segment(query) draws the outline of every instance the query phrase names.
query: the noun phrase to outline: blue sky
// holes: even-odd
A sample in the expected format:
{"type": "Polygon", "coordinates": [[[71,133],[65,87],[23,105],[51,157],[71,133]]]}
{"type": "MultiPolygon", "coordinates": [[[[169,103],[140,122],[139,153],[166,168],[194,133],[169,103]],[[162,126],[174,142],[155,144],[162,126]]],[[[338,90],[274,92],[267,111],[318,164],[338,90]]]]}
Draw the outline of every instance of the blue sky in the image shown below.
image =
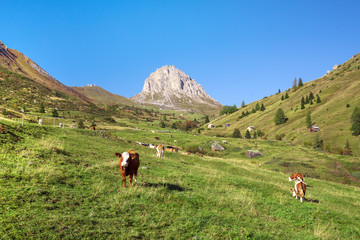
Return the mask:
{"type": "Polygon", "coordinates": [[[96,84],[113,93],[129,97],[141,92],[145,79],[158,68],[165,65],[175,65],[202,85],[207,93],[224,105],[241,105],[242,100],[249,103],[291,87],[294,79],[301,77],[304,82],[312,81],[322,76],[336,64],[341,64],[360,51],[360,35],[359,18],[360,0],[330,1],[306,1],[236,0],[203,1],[193,0],[163,1],[137,0],[69,1],[65,0],[41,1],[28,1],[2,0],[0,4],[0,38],[8,47],[21,51],[61,82],[69,86],[83,86],[90,83],[96,84]]]}

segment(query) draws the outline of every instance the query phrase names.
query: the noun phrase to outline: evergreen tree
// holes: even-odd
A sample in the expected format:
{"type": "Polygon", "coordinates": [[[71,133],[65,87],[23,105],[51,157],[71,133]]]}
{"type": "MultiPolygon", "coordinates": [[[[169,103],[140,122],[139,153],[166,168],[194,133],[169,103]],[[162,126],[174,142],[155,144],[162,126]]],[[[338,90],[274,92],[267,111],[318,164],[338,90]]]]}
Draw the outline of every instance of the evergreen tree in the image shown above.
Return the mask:
{"type": "Polygon", "coordinates": [[[52,113],[52,117],[58,117],[59,115],[57,110],[55,109],[53,109],[52,113]]]}
{"type": "Polygon", "coordinates": [[[284,99],[284,95],[281,96],[281,101],[285,100],[284,99]]]}
{"type": "Polygon", "coordinates": [[[256,111],[253,107],[252,112],[252,113],[256,113],[256,111]]]}
{"type": "Polygon", "coordinates": [[[245,107],[245,103],[243,99],[241,106],[241,107],[245,107]]]}
{"type": "Polygon", "coordinates": [[[162,120],[160,123],[160,127],[163,128],[167,127],[166,126],[164,122],[162,120]]]}
{"type": "Polygon", "coordinates": [[[245,117],[246,116],[245,112],[242,112],[242,117],[245,117]]]}
{"type": "Polygon", "coordinates": [[[351,116],[351,119],[352,125],[350,129],[352,131],[352,135],[357,136],[359,136],[360,134],[360,109],[357,107],[356,107],[353,112],[351,116]]]}
{"type": "Polygon", "coordinates": [[[288,93],[286,91],[285,98],[286,99],[290,98],[289,97],[288,93]]]}
{"type": "Polygon", "coordinates": [[[313,100],[310,100],[310,105],[313,105],[313,100]]]}
{"type": "Polygon", "coordinates": [[[281,90],[279,88],[278,93],[281,93],[281,90]]]}
{"type": "Polygon", "coordinates": [[[257,133],[258,132],[254,131],[253,136],[254,139],[258,138],[257,137],[257,133]]]}
{"type": "Polygon", "coordinates": [[[240,129],[235,128],[233,133],[232,136],[234,138],[242,138],[241,134],[239,130],[240,129]]]}
{"type": "Polygon", "coordinates": [[[303,83],[301,78],[299,78],[298,86],[300,87],[303,86],[303,83]]]}
{"type": "Polygon", "coordinates": [[[310,111],[307,113],[306,120],[306,127],[309,128],[310,128],[310,127],[312,124],[311,116],[311,112],[310,111]]]}
{"type": "Polygon", "coordinates": [[[45,113],[45,108],[43,104],[41,103],[39,111],[41,113],[45,113]]]}
{"type": "Polygon", "coordinates": [[[305,104],[309,104],[309,98],[310,97],[306,96],[305,104]]]}
{"type": "Polygon", "coordinates": [[[257,111],[261,110],[260,109],[260,106],[258,102],[257,103],[255,109],[257,111]]]}
{"type": "Polygon", "coordinates": [[[311,92],[310,91],[309,98],[310,101],[314,99],[313,93],[311,92]]]}
{"type": "Polygon", "coordinates": [[[84,121],[81,119],[80,118],[77,122],[78,128],[81,129],[85,129],[84,121]]]}
{"type": "Polygon", "coordinates": [[[245,114],[246,116],[250,115],[249,111],[247,110],[245,114]]]}
{"type": "Polygon", "coordinates": [[[260,111],[264,111],[266,109],[264,105],[265,104],[262,104],[260,110],[260,111]]]}
{"type": "Polygon", "coordinates": [[[295,76],[295,79],[294,79],[292,87],[295,88],[297,85],[297,80],[295,76]]]}
{"type": "Polygon", "coordinates": [[[209,119],[209,117],[207,115],[205,118],[205,124],[210,122],[209,119]]]}
{"type": "Polygon", "coordinates": [[[275,114],[274,121],[275,125],[279,125],[285,123],[286,121],[286,117],[284,112],[280,107],[277,111],[276,116],[275,114]]]}
{"type": "Polygon", "coordinates": [[[248,129],[246,132],[245,139],[251,139],[251,135],[248,129]]]}
{"type": "Polygon", "coordinates": [[[316,103],[321,103],[321,100],[319,95],[317,95],[316,103]]]}
{"type": "Polygon", "coordinates": [[[303,96],[302,95],[301,104],[301,109],[305,109],[305,101],[303,96]]]}

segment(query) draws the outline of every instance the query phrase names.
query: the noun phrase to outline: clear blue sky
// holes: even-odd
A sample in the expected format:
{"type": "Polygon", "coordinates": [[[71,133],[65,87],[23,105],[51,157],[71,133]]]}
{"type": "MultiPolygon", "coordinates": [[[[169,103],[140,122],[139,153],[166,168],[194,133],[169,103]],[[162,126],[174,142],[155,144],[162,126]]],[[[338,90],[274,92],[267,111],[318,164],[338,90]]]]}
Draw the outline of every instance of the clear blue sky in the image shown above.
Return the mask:
{"type": "Polygon", "coordinates": [[[8,47],[21,51],[61,82],[69,86],[83,86],[89,83],[94,83],[113,93],[129,97],[141,92],[145,79],[158,68],[164,65],[175,65],[202,85],[208,94],[224,105],[241,105],[242,100],[249,103],[291,87],[294,79],[301,77],[305,82],[314,80],[322,76],[336,64],[341,64],[360,51],[359,0],[330,1],[318,0],[305,1],[237,0],[200,1],[196,0],[168,0],[160,1],[143,0],[94,1],[40,0],[33,1],[1,0],[0,5],[0,38],[8,47]]]}

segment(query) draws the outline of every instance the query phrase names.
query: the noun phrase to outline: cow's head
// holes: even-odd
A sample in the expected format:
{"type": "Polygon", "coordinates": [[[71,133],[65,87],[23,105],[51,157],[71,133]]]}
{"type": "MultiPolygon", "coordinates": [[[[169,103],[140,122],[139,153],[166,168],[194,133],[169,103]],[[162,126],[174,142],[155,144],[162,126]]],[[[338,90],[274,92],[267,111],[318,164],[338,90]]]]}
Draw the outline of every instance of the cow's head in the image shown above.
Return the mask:
{"type": "Polygon", "coordinates": [[[126,152],[122,153],[123,162],[122,160],[121,165],[121,166],[126,168],[127,166],[128,168],[129,161],[128,161],[130,157],[130,154],[127,152],[126,152]]]}

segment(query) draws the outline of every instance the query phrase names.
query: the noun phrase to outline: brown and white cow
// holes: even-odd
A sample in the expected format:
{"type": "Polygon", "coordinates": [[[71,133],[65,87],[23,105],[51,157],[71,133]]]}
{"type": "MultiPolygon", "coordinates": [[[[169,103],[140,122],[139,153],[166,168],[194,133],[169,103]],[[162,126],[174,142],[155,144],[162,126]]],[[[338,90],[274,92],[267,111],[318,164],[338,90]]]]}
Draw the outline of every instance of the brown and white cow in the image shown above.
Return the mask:
{"type": "Polygon", "coordinates": [[[306,191],[306,186],[305,182],[304,182],[301,180],[295,180],[295,184],[294,189],[289,189],[292,191],[293,195],[296,199],[299,197],[300,197],[300,201],[303,202],[304,200],[305,195],[306,191]]]}
{"type": "Polygon", "coordinates": [[[138,169],[140,164],[139,155],[138,153],[133,150],[128,150],[130,151],[124,152],[122,154],[118,153],[115,153],[116,156],[119,157],[119,168],[123,183],[123,186],[125,189],[126,185],[126,176],[129,176],[129,184],[131,188],[132,186],[132,181],[133,175],[136,183],[136,178],[138,169]]]}
{"type": "Polygon", "coordinates": [[[164,157],[164,151],[165,149],[163,145],[156,145],[155,148],[157,151],[157,157],[162,158],[164,157]]]}
{"type": "Polygon", "coordinates": [[[289,182],[295,180],[300,180],[304,181],[304,175],[300,173],[293,173],[289,178],[289,182]]]}

